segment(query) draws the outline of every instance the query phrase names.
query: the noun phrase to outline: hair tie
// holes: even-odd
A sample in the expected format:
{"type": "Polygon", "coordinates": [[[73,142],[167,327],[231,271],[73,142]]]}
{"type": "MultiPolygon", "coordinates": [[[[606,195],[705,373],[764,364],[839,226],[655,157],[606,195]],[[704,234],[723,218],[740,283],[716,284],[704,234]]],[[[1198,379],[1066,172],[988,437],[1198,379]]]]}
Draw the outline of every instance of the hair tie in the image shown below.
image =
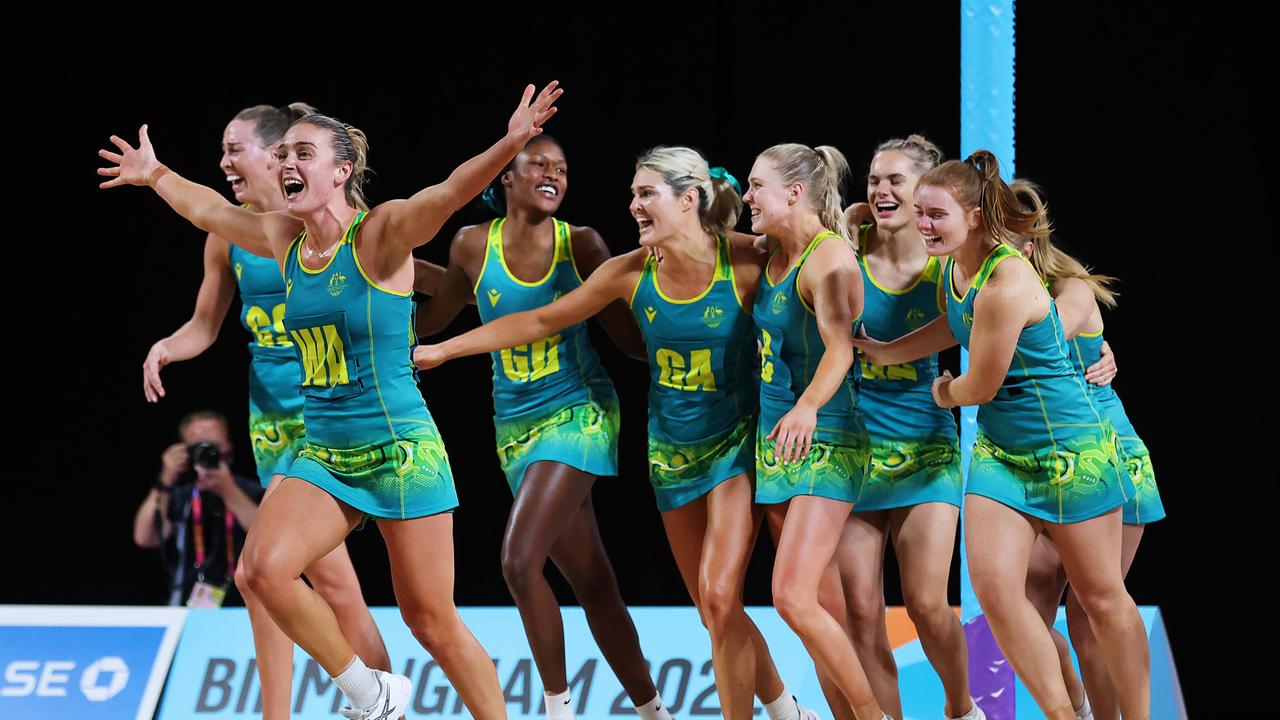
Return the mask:
{"type": "Polygon", "coordinates": [[[741,186],[737,180],[723,167],[718,166],[710,168],[709,174],[712,179],[722,179],[727,181],[735,190],[740,196],[742,193],[741,186]]]}
{"type": "Polygon", "coordinates": [[[505,216],[505,199],[499,196],[493,186],[489,186],[482,192],[481,197],[484,204],[499,216],[505,216]]]}

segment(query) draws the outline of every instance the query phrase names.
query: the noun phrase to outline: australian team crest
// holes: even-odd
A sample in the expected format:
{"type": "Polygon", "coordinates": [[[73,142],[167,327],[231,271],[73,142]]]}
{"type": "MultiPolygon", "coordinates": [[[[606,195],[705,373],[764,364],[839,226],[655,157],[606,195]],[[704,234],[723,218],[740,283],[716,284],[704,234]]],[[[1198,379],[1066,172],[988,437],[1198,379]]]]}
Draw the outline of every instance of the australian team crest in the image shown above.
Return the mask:
{"type": "Polygon", "coordinates": [[[925,312],[918,308],[912,308],[907,311],[905,320],[908,327],[913,329],[917,329],[925,324],[925,312]]]}
{"type": "Polygon", "coordinates": [[[715,329],[723,322],[724,310],[720,307],[708,305],[706,308],[702,317],[703,322],[708,328],[715,329]]]}
{"type": "Polygon", "coordinates": [[[772,314],[779,315],[785,312],[787,307],[787,296],[779,291],[774,296],[771,302],[771,310],[772,314]]]}
{"type": "Polygon", "coordinates": [[[339,271],[335,271],[330,278],[326,289],[329,294],[334,297],[338,297],[347,288],[347,278],[339,271]]]}

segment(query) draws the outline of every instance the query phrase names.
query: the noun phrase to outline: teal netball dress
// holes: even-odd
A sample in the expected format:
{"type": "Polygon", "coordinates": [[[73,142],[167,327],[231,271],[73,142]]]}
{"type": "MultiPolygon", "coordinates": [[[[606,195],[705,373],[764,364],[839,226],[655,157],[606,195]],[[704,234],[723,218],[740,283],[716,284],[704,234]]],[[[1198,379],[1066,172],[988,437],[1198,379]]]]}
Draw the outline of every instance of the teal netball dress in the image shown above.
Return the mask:
{"type": "Polygon", "coordinates": [[[870,459],[867,431],[856,406],[857,385],[853,373],[848,373],[834,395],[819,409],[810,452],[806,458],[786,465],[775,451],[775,442],[767,437],[779,420],[792,409],[813,378],[825,349],[814,311],[800,295],[796,283],[804,263],[816,247],[826,238],[847,242],[832,232],[822,232],[813,239],[795,264],[777,284],[770,281],[767,262],[753,308],[761,357],[760,410],[756,448],[757,489],[755,502],[774,505],[802,495],[818,496],[845,502],[857,502],[862,491],[870,459]]]}
{"type": "Polygon", "coordinates": [[[655,258],[647,258],[630,303],[645,341],[650,370],[648,438],[649,477],[661,512],[675,509],[705,495],[722,482],[753,470],[753,448],[757,409],[757,393],[753,371],[754,362],[753,325],[749,312],[743,307],[735,284],[729,241],[723,236],[717,238],[717,256],[712,281],[700,295],[686,300],[671,299],[660,289],[655,258]]]}
{"type": "MultiPolygon", "coordinates": [[[[537,342],[492,352],[494,419],[499,462],[514,494],[531,462],[544,461],[558,462],[597,476],[616,476],[619,415],[616,393],[591,344],[585,323],[577,323],[537,342]]],[[[508,268],[503,255],[502,229],[506,218],[492,220],[488,230],[485,257],[474,289],[481,320],[486,323],[508,314],[542,307],[583,284],[574,262],[570,230],[566,223],[553,219],[555,240],[553,256],[545,276],[533,283],[518,279],[508,268]]]]}
{"type": "MultiPolygon", "coordinates": [[[[1102,407],[1116,431],[1119,459],[1135,487],[1135,493],[1123,507],[1124,523],[1130,525],[1141,525],[1164,519],[1165,512],[1156,482],[1149,452],[1128,418],[1121,400],[1110,385],[1102,386],[1087,385],[1097,404],[1102,407]]],[[[1069,343],[1071,362],[1083,376],[1085,369],[1100,360],[1103,337],[1101,332],[1095,334],[1080,334],[1069,343]]]]}
{"type": "Polygon", "coordinates": [[[285,328],[285,286],[278,261],[257,256],[230,244],[229,261],[236,280],[242,303],[240,322],[253,337],[249,344],[251,359],[249,378],[249,417],[251,442],[260,481],[265,488],[274,474],[287,474],[294,458],[301,447],[305,431],[302,417],[303,397],[297,389],[301,371],[290,337],[285,328]]]}
{"type": "MultiPolygon", "coordinates": [[[[959,446],[955,422],[950,410],[938,407],[932,397],[932,383],[938,375],[938,358],[936,354],[914,361],[885,367],[862,359],[855,370],[861,375],[857,406],[866,424],[871,444],[871,467],[857,506],[857,511],[884,510],[937,501],[960,506],[963,494],[959,446]]],[[[929,257],[921,274],[910,287],[900,291],[889,290],[877,282],[863,257],[859,256],[864,282],[863,328],[873,339],[890,340],[909,334],[939,317],[944,306],[940,295],[942,264],[938,257],[929,257]]]]}
{"type": "Polygon", "coordinates": [[[300,262],[305,231],[293,241],[286,256],[285,277],[287,300],[284,322],[299,358],[307,438],[288,475],[310,482],[344,503],[377,518],[408,519],[439,513],[457,507],[457,497],[443,442],[418,389],[410,351],[415,343],[411,293],[398,293],[376,286],[361,267],[355,252],[355,238],[368,213],[358,212],[324,267],[313,271],[300,262]]]}
{"type": "MultiPolygon", "coordinates": [[[[1133,493],[1133,485],[1116,457],[1114,429],[1071,362],[1056,307],[1051,301],[1049,312],[1038,322],[1021,330],[1009,372],[994,399],[978,408],[979,433],[973,450],[966,492],[991,498],[1012,508],[1053,523],[1073,523],[1102,515],[1124,504],[1133,493]]],[[[953,280],[954,259],[948,259],[945,274],[948,324],[956,340],[968,348],[976,297],[999,263],[1014,257],[1016,262],[1027,262],[1016,250],[999,243],[983,262],[964,298],[956,295],[953,280]]]]}

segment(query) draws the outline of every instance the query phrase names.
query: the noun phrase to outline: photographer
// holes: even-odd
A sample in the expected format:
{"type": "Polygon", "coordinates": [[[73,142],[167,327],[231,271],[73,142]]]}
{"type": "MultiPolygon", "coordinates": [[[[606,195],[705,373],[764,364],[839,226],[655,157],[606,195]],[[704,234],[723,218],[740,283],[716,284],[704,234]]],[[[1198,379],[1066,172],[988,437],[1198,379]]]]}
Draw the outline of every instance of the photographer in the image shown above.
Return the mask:
{"type": "Polygon", "coordinates": [[[170,579],[168,604],[206,607],[222,605],[225,592],[235,593],[232,573],[248,528],[256,516],[263,489],[257,480],[234,474],[230,468],[232,448],[225,418],[219,413],[205,410],[191,413],[182,419],[179,425],[180,442],[169,447],[162,453],[160,474],[135,514],[134,541],[140,548],[159,548],[170,579]]]}

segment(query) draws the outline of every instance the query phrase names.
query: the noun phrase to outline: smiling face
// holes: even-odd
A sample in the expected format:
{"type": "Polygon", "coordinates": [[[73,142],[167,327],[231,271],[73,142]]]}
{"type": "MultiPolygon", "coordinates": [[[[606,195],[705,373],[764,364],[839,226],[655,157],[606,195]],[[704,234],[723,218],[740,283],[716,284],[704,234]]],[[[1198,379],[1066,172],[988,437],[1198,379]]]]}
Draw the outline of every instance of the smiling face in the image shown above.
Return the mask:
{"type": "Polygon", "coordinates": [[[694,186],[677,196],[659,172],[641,166],[635,173],[631,189],[634,195],[629,210],[638,223],[640,244],[647,247],[657,245],[680,230],[686,230],[690,221],[696,228],[698,221],[697,190],[694,186]]]}
{"type": "Polygon", "coordinates": [[[557,211],[567,190],[567,161],[562,149],[555,142],[534,140],[513,161],[512,169],[503,174],[501,181],[504,188],[507,207],[529,207],[549,216],[557,211]]]}
{"type": "Polygon", "coordinates": [[[976,207],[965,210],[947,188],[933,184],[917,186],[914,199],[917,229],[924,238],[927,252],[934,256],[950,255],[964,245],[973,230],[980,226],[981,210],[976,207]]]}
{"type": "Polygon", "coordinates": [[[344,186],[352,171],[352,162],[336,162],[330,130],[306,122],[290,127],[275,152],[279,165],[279,186],[285,195],[288,211],[295,216],[304,215],[324,207],[331,201],[335,193],[345,196],[344,186]]]}
{"type": "Polygon", "coordinates": [[[274,153],[262,144],[251,121],[234,119],[226,127],[221,141],[222,153],[220,166],[230,184],[237,202],[261,208],[268,208],[272,206],[270,202],[271,194],[279,192],[277,160],[274,153]]]}
{"type": "Polygon", "coordinates": [[[897,232],[915,220],[914,192],[920,176],[916,173],[915,162],[905,153],[895,150],[886,150],[875,155],[870,167],[867,180],[867,201],[873,211],[877,226],[891,233],[897,232]]]}
{"type": "Polygon", "coordinates": [[[751,170],[748,180],[749,187],[743,198],[744,203],[749,206],[752,232],[760,234],[776,233],[799,201],[797,186],[786,186],[783,179],[771,161],[758,157],[751,170]]]}

